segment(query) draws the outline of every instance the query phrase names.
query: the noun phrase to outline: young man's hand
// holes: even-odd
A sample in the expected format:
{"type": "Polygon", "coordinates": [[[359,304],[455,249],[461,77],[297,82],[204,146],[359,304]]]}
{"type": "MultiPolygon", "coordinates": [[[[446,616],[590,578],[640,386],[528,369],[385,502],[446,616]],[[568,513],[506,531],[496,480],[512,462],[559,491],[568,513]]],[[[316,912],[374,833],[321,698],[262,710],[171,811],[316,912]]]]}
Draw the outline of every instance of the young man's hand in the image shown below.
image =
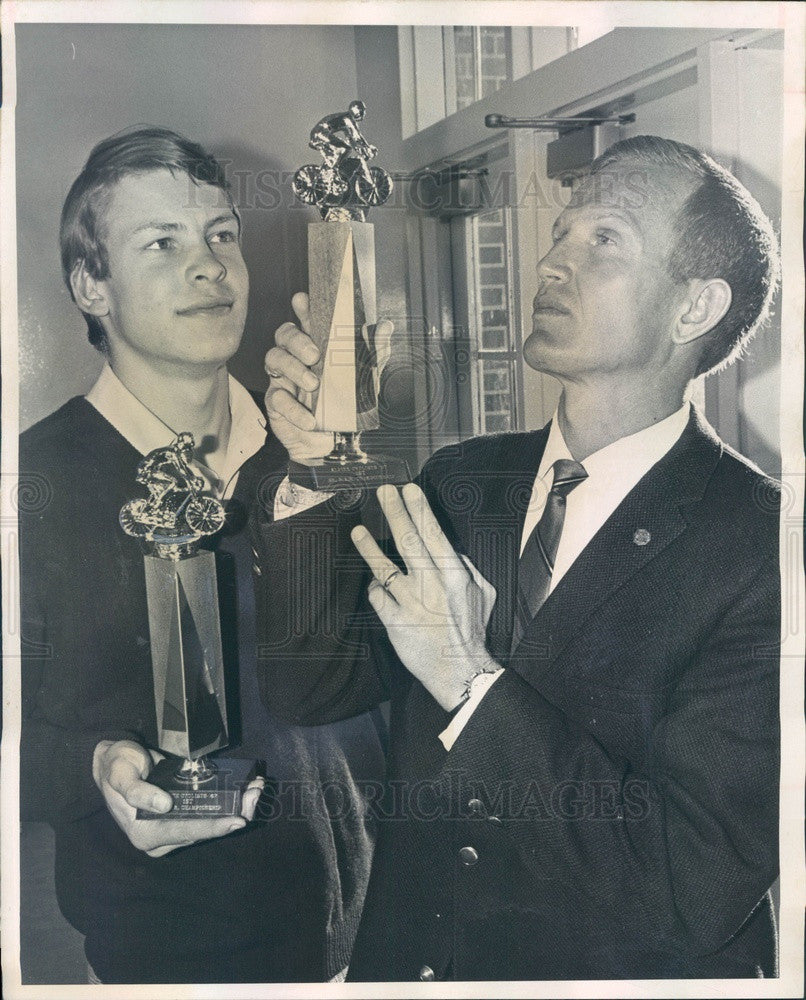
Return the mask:
{"type": "Polygon", "coordinates": [[[173,804],[170,794],[145,780],[153,767],[161,758],[160,754],[145,749],[133,741],[112,741],[106,740],[96,746],[93,759],[93,777],[106,802],[110,812],[133,846],[154,858],[160,857],[176,849],[204,840],[226,835],[244,827],[253,817],[264,783],[261,777],[250,782],[243,794],[241,816],[197,819],[171,819],[166,816],[153,820],[135,818],[138,808],[161,814],[169,814],[173,804]]]}
{"type": "MultiPolygon", "coordinates": [[[[320,359],[320,352],[310,335],[310,315],[308,294],[300,292],[292,297],[292,306],[299,322],[299,327],[289,321],[275,331],[275,346],[268,351],[265,360],[265,368],[270,377],[270,383],[266,395],[266,406],[272,430],[294,460],[302,462],[327,455],[333,447],[333,433],[315,430],[315,419],[306,396],[319,388],[319,377],[310,369],[320,359]]],[[[392,325],[389,320],[381,320],[375,330],[376,341],[383,343],[391,337],[392,325]]]]}
{"type": "Polygon", "coordinates": [[[466,557],[457,554],[442,531],[420,488],[408,483],[400,492],[394,486],[383,486],[378,491],[378,498],[391,529],[397,549],[405,562],[406,572],[402,572],[386,557],[365,527],[357,525],[352,532],[353,542],[376,578],[369,587],[369,600],[382,622],[401,661],[446,711],[451,711],[460,703],[470,680],[475,674],[500,669],[486,649],[486,628],[496,597],[496,590],[478,571],[466,557]]]}

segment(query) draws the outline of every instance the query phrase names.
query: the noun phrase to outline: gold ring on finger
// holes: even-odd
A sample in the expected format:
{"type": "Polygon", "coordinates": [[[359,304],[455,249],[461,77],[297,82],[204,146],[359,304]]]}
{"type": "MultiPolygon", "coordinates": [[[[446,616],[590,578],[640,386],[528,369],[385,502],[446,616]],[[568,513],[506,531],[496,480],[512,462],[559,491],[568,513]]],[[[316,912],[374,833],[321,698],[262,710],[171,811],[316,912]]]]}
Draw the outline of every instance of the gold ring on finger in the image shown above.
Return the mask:
{"type": "Polygon", "coordinates": [[[400,570],[395,568],[390,572],[386,578],[382,583],[383,588],[388,591],[392,583],[397,576],[400,575],[400,570]]]}
{"type": "Polygon", "coordinates": [[[268,368],[267,373],[270,378],[279,378],[283,377],[283,373],[279,371],[272,369],[268,368]]]}

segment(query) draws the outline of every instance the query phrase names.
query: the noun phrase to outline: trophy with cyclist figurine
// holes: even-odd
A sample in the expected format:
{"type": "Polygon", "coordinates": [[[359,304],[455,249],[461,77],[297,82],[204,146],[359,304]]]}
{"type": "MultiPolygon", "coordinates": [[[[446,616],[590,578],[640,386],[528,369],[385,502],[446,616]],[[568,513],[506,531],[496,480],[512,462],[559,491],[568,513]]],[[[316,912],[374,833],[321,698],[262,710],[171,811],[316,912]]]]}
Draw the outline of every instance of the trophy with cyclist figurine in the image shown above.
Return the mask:
{"type": "Polygon", "coordinates": [[[167,815],[138,810],[138,819],[215,817],[239,814],[243,790],[255,773],[254,761],[235,759],[207,760],[205,755],[228,745],[223,662],[214,553],[199,548],[200,540],[222,529],[225,519],[224,506],[214,497],[200,495],[206,483],[190,466],[194,448],[193,435],[184,431],[168,446],[151,451],[138,465],[136,481],[148,489],[148,497],[129,500],[120,511],[119,522],[125,533],[143,542],[147,601],[159,750],[169,755],[156,763],[147,780],[172,794],[175,806],[167,815]]]}
{"type": "Polygon", "coordinates": [[[327,115],[311,130],[309,146],[322,154],[323,163],[300,166],[293,178],[293,192],[301,202],[318,208],[323,221],[308,224],[308,258],[311,335],[321,352],[314,370],[320,380],[317,390],[299,396],[315,415],[317,430],[333,432],[335,445],[328,455],[304,464],[292,461],[289,465],[289,478],[297,484],[328,491],[348,491],[390,483],[402,483],[409,479],[406,463],[396,458],[367,455],[360,446],[361,432],[380,428],[378,399],[381,372],[389,354],[389,346],[375,341],[376,305],[374,226],[366,220],[370,209],[383,205],[392,192],[392,180],[388,172],[370,162],[377,156],[377,148],[366,141],[359,127],[367,107],[358,99],[345,111],[327,115]]]}

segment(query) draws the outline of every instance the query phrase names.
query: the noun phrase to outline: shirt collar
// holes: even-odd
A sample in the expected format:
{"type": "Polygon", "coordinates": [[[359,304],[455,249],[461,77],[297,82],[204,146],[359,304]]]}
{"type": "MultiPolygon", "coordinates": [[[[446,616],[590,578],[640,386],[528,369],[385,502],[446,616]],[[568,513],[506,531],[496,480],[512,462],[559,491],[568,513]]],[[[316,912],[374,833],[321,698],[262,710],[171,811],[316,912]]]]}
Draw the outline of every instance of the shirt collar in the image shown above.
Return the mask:
{"type": "MultiPolygon", "coordinates": [[[[614,476],[636,481],[665,455],[681,435],[688,422],[690,414],[690,404],[686,401],[678,410],[662,420],[630,435],[620,438],[588,456],[582,463],[589,477],[614,476]]],[[[538,472],[538,478],[543,479],[548,475],[554,463],[560,459],[574,460],[563,437],[556,410],[550,426],[549,434],[538,472]]]]}
{"type": "MultiPolygon", "coordinates": [[[[98,379],[86,396],[87,401],[142,455],[169,444],[176,436],[175,432],[140,401],[120,380],[106,362],[98,379]]],[[[232,421],[229,441],[224,467],[214,472],[202,463],[194,463],[217,493],[229,496],[234,488],[235,476],[245,462],[265,444],[266,420],[249,392],[232,375],[228,375],[229,402],[232,421]]]]}
{"type": "Polygon", "coordinates": [[[574,460],[568,448],[559,425],[558,416],[556,410],[550,425],[548,437],[538,470],[537,479],[545,479],[555,462],[561,459],[574,460]]]}

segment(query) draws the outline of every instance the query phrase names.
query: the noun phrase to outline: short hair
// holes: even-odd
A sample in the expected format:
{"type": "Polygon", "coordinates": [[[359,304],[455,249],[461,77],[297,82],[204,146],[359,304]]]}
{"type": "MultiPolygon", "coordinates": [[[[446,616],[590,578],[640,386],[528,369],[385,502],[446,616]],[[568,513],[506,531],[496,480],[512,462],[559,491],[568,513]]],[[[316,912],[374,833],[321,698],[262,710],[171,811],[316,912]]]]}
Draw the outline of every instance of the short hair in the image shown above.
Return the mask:
{"type": "MultiPolygon", "coordinates": [[[[208,184],[224,191],[236,216],[240,220],[231,196],[223,165],[199,145],[168,129],[153,127],[137,127],[117,134],[102,141],[94,147],[84,167],[70,188],[62,210],[60,229],[60,249],[63,278],[74,301],[71,277],[77,264],[82,262],[90,275],[99,280],[109,277],[108,255],[104,242],[103,227],[113,188],[123,177],[165,168],[172,173],[185,173],[197,184],[208,184]]],[[[87,324],[89,342],[98,349],[105,352],[107,345],[105,330],[99,319],[82,311],[87,324]]]]}
{"type": "Polygon", "coordinates": [[[662,168],[678,173],[692,188],[679,210],[674,226],[676,236],[669,251],[667,265],[672,279],[680,283],[693,279],[721,278],[729,284],[732,294],[731,304],[725,315],[707,336],[695,375],[721,370],[741,355],[746,344],[768,318],[780,275],[780,260],[777,240],[772,224],[750,193],[731,173],[701,151],[682,143],[656,136],[640,135],[614,144],[594,161],[590,173],[598,174],[626,162],[652,169],[662,168]]]}

